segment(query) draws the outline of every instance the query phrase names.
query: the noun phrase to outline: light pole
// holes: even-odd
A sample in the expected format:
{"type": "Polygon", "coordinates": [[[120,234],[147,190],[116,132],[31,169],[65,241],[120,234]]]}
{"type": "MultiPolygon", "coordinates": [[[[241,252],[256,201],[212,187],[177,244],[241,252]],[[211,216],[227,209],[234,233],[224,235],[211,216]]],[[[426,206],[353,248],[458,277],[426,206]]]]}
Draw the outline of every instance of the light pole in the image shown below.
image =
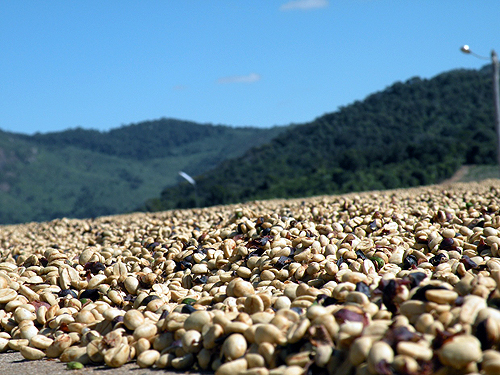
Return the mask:
{"type": "MultiPolygon", "coordinates": [[[[496,53],[493,49],[491,52],[492,70],[493,89],[494,99],[495,117],[495,121],[497,137],[497,163],[500,168],[500,99],[499,76],[499,61],[496,53]]],[[[488,57],[479,55],[470,50],[469,45],[465,45],[461,47],[461,51],[467,54],[470,54],[478,58],[483,59],[489,59],[488,57]]]]}

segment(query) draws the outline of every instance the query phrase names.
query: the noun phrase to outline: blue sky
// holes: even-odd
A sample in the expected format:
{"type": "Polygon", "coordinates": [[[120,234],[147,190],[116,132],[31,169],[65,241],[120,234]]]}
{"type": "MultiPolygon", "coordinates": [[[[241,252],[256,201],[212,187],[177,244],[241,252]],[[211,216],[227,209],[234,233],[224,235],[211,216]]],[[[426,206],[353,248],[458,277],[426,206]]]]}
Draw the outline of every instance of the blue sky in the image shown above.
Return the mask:
{"type": "Polygon", "coordinates": [[[397,81],[404,81],[412,77],[430,78],[442,72],[458,68],[479,68],[489,62],[459,53],[460,46],[467,43],[476,53],[488,56],[493,47],[500,53],[500,0],[437,0],[295,0],[169,0],[45,1],[1,0],[0,8],[0,129],[26,133],[57,131],[77,127],[105,130],[137,122],[167,117],[206,123],[240,126],[247,125],[264,127],[306,122],[381,90],[397,81]]]}

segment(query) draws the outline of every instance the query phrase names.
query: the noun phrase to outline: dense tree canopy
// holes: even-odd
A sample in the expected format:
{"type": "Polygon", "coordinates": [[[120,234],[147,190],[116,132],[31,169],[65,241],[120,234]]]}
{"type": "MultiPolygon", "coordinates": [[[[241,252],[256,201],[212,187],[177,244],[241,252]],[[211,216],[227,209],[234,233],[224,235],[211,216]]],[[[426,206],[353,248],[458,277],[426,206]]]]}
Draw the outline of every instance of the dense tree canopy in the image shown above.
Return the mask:
{"type": "Polygon", "coordinates": [[[488,66],[480,70],[457,70],[441,74],[429,80],[415,77],[403,83],[399,82],[382,91],[307,123],[289,129],[267,144],[251,149],[241,157],[225,161],[216,168],[197,177],[197,190],[185,183],[165,189],[159,198],[149,200],[144,207],[150,211],[193,206],[197,203],[203,206],[257,199],[280,197],[293,197],[412,186],[436,183],[451,176],[463,163],[490,164],[495,162],[496,149],[490,71],[488,66]]]}
{"type": "Polygon", "coordinates": [[[457,70],[441,74],[431,79],[412,78],[403,83],[398,82],[383,90],[331,113],[326,114],[309,123],[269,129],[255,128],[239,128],[168,119],[142,122],[103,132],[78,128],[56,133],[37,134],[30,136],[0,131],[0,224],[37,220],[48,220],[59,217],[89,217],[128,212],[135,209],[156,210],[231,203],[255,199],[280,197],[284,198],[411,186],[436,183],[450,176],[463,164],[494,164],[496,159],[496,135],[494,129],[490,65],[480,70],[457,70]],[[177,176],[180,169],[196,177],[197,189],[177,176]]]}
{"type": "Polygon", "coordinates": [[[175,185],[180,179],[178,173],[181,169],[190,174],[195,175],[213,168],[225,159],[242,155],[249,148],[266,142],[285,128],[268,129],[205,125],[171,119],[161,119],[126,126],[106,132],[77,128],[55,133],[37,134],[30,136],[0,131],[0,224],[47,220],[64,216],[71,217],[90,217],[130,212],[150,197],[160,194],[164,186],[175,185]]]}

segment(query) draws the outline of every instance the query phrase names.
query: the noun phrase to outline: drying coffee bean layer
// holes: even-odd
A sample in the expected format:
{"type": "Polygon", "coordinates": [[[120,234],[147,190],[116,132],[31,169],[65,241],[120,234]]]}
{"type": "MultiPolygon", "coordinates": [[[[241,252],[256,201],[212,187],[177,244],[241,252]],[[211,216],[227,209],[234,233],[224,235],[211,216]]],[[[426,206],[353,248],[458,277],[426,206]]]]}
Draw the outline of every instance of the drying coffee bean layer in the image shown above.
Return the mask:
{"type": "Polygon", "coordinates": [[[500,374],[500,257],[500,181],[490,180],[482,182],[294,200],[259,201],[246,204],[148,214],[133,214],[85,220],[65,220],[0,227],[0,351],[17,350],[27,359],[57,358],[61,361],[117,367],[131,361],[142,367],[184,370],[213,370],[217,375],[366,374],[500,374]]]}

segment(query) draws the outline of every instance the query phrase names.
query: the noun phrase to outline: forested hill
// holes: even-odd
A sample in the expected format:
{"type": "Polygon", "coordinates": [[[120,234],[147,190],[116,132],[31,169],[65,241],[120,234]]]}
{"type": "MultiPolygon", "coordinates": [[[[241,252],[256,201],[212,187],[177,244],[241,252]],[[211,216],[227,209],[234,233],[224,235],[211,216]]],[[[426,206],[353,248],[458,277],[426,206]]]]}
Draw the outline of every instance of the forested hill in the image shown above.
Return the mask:
{"type": "Polygon", "coordinates": [[[0,131],[0,224],[48,220],[61,217],[91,217],[129,212],[141,205],[148,198],[159,195],[166,186],[174,185],[181,179],[178,174],[181,169],[193,176],[213,168],[225,159],[239,156],[252,147],[264,143],[285,129],[278,127],[267,129],[248,127],[235,127],[195,123],[171,119],[162,119],[124,126],[105,132],[78,128],[53,133],[26,135],[0,131]]]}
{"type": "Polygon", "coordinates": [[[274,197],[294,197],[413,186],[437,183],[449,177],[463,164],[490,164],[495,162],[496,146],[490,65],[480,70],[455,70],[441,74],[431,79],[412,78],[403,83],[399,82],[382,91],[305,124],[291,128],[269,143],[249,150],[242,156],[224,162],[216,168],[197,177],[197,190],[185,183],[165,189],[159,198],[150,199],[144,207],[149,210],[160,210],[198,205],[203,206],[274,197]]]}
{"type": "Polygon", "coordinates": [[[104,132],[79,128],[58,132],[40,134],[40,132],[32,136],[23,136],[23,138],[35,143],[54,149],[70,146],[74,146],[83,149],[104,154],[132,159],[143,160],[182,155],[196,154],[214,147],[215,140],[221,140],[225,145],[229,154],[236,152],[241,148],[240,141],[245,138],[249,143],[260,144],[266,141],[280,130],[276,128],[267,131],[253,127],[232,127],[219,125],[203,124],[173,119],[160,119],[162,120],[148,121],[124,126],[104,132]]]}

